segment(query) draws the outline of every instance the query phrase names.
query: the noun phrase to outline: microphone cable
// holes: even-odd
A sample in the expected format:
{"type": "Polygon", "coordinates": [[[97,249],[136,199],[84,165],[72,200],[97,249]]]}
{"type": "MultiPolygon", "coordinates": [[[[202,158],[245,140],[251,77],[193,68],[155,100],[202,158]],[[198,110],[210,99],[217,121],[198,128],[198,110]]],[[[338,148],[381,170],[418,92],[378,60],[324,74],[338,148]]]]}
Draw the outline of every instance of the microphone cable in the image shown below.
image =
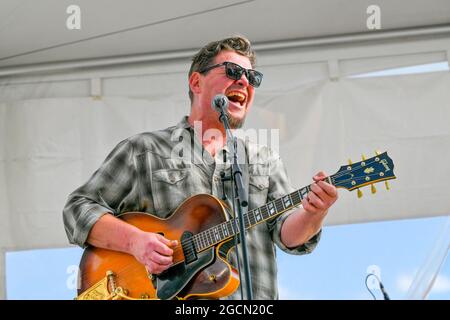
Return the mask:
{"type": "Polygon", "coordinates": [[[386,300],[390,300],[389,296],[385,290],[385,289],[381,281],[377,275],[373,273],[369,273],[366,277],[365,280],[365,284],[367,289],[374,299],[375,300],[377,300],[375,296],[371,290],[368,286],[367,281],[370,276],[374,276],[377,280],[379,284],[381,292],[382,292],[385,301],[386,300]]]}

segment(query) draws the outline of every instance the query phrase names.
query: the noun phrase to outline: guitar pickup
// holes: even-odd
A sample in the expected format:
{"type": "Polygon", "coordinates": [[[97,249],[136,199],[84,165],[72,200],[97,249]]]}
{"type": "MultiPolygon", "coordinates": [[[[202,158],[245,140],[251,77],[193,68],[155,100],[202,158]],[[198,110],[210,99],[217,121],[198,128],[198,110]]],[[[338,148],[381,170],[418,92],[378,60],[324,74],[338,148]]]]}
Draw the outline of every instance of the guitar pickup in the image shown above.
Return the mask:
{"type": "Polygon", "coordinates": [[[185,264],[188,264],[198,259],[193,237],[192,233],[188,231],[186,231],[182,234],[181,239],[181,243],[185,260],[185,264]]]}

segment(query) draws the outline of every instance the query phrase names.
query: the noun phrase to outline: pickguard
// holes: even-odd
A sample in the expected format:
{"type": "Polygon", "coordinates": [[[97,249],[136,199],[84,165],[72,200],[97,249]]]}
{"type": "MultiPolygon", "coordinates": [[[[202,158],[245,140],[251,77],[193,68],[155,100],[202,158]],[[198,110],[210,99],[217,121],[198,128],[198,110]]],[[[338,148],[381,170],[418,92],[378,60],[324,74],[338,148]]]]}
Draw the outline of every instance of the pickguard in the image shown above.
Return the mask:
{"type": "Polygon", "coordinates": [[[199,271],[213,262],[215,253],[214,251],[215,247],[212,247],[198,254],[198,258],[196,261],[186,264],[183,262],[176,265],[168,269],[157,277],[157,297],[164,300],[169,299],[173,299],[189,282],[199,271]]]}

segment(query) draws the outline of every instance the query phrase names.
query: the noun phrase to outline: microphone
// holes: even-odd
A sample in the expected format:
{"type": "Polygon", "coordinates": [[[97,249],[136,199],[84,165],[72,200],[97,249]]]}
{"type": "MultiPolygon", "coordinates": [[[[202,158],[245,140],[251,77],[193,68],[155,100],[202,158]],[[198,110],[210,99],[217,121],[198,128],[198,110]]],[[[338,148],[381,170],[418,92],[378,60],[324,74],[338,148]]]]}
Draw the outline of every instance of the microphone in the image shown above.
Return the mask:
{"type": "Polygon", "coordinates": [[[211,106],[213,109],[214,110],[220,113],[224,112],[227,110],[229,101],[227,97],[226,96],[222,94],[219,94],[215,96],[212,101],[211,106]]]}

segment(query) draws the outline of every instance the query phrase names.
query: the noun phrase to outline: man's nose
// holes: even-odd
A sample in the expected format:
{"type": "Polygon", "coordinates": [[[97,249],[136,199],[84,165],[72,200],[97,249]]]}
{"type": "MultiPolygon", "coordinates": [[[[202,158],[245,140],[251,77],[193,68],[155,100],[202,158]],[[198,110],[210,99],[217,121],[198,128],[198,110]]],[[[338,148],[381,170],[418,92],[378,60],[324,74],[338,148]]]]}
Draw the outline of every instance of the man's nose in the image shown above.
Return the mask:
{"type": "Polygon", "coordinates": [[[238,84],[242,86],[243,87],[247,87],[249,84],[247,76],[245,72],[244,72],[239,80],[237,80],[238,84]]]}

